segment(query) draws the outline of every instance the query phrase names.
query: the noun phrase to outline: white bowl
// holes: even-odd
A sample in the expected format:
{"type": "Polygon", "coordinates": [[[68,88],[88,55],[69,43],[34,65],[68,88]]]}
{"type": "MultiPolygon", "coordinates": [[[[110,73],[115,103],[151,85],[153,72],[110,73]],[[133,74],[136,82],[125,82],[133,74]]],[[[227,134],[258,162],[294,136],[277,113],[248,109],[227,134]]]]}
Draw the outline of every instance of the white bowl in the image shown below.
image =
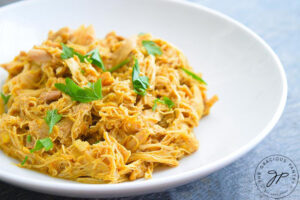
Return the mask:
{"type": "MultiPolygon", "coordinates": [[[[0,179],[9,183],[37,191],[59,195],[82,197],[112,197],[134,195],[160,191],[193,181],[209,174],[229,164],[246,153],[262,140],[274,126],[283,111],[287,94],[287,85],[284,70],[278,58],[266,43],[249,29],[226,16],[204,7],[181,1],[161,0],[115,0],[111,1],[99,0],[82,1],[78,0],[31,0],[10,5],[0,9],[0,63],[9,61],[21,50],[29,50],[34,44],[38,44],[47,37],[48,30],[68,26],[75,28],[82,24],[93,24],[98,37],[102,37],[111,30],[115,30],[119,34],[128,36],[142,32],[149,32],[174,44],[183,51],[196,71],[203,73],[204,78],[208,83],[209,95],[218,94],[220,99],[212,109],[211,114],[203,119],[195,132],[200,142],[200,147],[197,152],[181,160],[178,167],[155,171],[151,180],[140,180],[118,184],[96,185],[79,183],[53,178],[37,172],[19,168],[12,164],[17,162],[0,152],[0,179]]],[[[1,70],[1,77],[4,81],[5,73],[1,70]]]]}

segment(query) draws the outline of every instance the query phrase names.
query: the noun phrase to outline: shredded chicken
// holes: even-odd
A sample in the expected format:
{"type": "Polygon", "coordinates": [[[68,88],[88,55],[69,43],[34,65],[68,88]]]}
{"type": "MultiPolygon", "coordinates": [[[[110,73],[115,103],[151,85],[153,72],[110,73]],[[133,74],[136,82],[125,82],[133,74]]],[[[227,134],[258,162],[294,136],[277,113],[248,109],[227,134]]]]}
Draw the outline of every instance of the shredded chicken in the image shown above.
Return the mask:
{"type": "Polygon", "coordinates": [[[193,71],[183,54],[177,49],[165,41],[153,38],[150,34],[139,35],[126,39],[111,32],[103,40],[96,39],[93,26],[86,27],[82,26],[74,32],[68,28],[63,28],[56,32],[50,32],[46,41],[27,52],[21,52],[12,62],[1,65],[10,74],[3,87],[3,93],[11,95],[7,106],[0,100],[0,148],[7,154],[21,161],[28,155],[28,160],[20,166],[42,172],[57,177],[88,183],[116,183],[134,180],[142,177],[150,179],[154,169],[161,165],[174,167],[178,165],[181,158],[194,152],[198,149],[198,142],[193,132],[193,128],[198,125],[200,119],[209,113],[209,109],[217,100],[216,96],[209,100],[206,96],[206,86],[179,69],[183,67],[193,71]],[[95,82],[101,78],[103,98],[86,103],[82,103],[72,100],[70,96],[60,91],[55,87],[55,83],[64,83],[67,77],[72,79],[79,87],[85,87],[90,82],[95,82]],[[105,67],[109,69],[127,59],[128,63],[113,72],[104,71],[90,62],[81,62],[77,56],[62,60],[61,55],[62,51],[61,42],[83,55],[98,48],[105,67]],[[137,95],[133,89],[132,80],[132,67],[134,63],[134,58],[138,59],[141,75],[149,77],[149,87],[145,96],[137,95]],[[44,119],[48,110],[56,109],[62,117],[60,121],[54,125],[52,133],[49,135],[49,127],[44,119]],[[53,143],[53,148],[48,151],[42,150],[29,153],[38,140],[49,136],[53,143]],[[161,48],[162,55],[149,55],[142,44],[142,40],[152,40],[161,48]],[[157,103],[156,110],[152,110],[155,99],[167,96],[175,105],[171,108],[161,103],[157,103]],[[30,134],[31,140],[25,139],[30,134]]]}
{"type": "Polygon", "coordinates": [[[43,63],[50,62],[52,58],[50,54],[48,54],[45,50],[37,49],[31,49],[30,51],[29,49],[28,56],[29,60],[39,63],[43,63]]]}
{"type": "Polygon", "coordinates": [[[112,57],[113,57],[113,66],[117,65],[118,64],[127,58],[128,58],[128,56],[136,47],[137,38],[136,37],[133,37],[123,40],[120,46],[114,53],[112,57]]]}
{"type": "Polygon", "coordinates": [[[56,90],[54,91],[44,92],[40,95],[40,99],[48,104],[59,99],[62,95],[60,91],[56,91],[56,90]]]}
{"type": "Polygon", "coordinates": [[[79,60],[76,61],[74,58],[70,58],[66,60],[65,61],[65,62],[69,68],[70,72],[71,70],[72,77],[76,83],[80,84],[81,82],[84,85],[86,85],[88,81],[87,81],[86,77],[82,74],[81,69],[79,64],[79,60]]]}

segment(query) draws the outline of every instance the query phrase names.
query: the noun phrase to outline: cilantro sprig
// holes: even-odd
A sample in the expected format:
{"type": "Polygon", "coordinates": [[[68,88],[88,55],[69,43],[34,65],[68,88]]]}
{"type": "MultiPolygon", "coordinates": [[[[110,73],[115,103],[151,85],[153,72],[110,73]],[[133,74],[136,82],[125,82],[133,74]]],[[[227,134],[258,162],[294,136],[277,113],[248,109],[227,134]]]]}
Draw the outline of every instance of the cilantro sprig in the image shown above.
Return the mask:
{"type": "Polygon", "coordinates": [[[26,162],[28,160],[28,156],[25,156],[24,160],[21,162],[21,166],[23,166],[26,162]]]}
{"type": "Polygon", "coordinates": [[[154,100],[154,106],[152,108],[153,111],[155,111],[157,107],[157,103],[159,103],[167,105],[169,108],[170,109],[175,105],[173,101],[167,97],[164,97],[161,99],[158,98],[154,100]]]}
{"type": "Polygon", "coordinates": [[[62,43],[61,42],[62,49],[61,58],[64,59],[68,59],[73,57],[75,52],[75,50],[73,48],[69,47],[62,43]]]}
{"type": "Polygon", "coordinates": [[[62,59],[68,59],[74,57],[74,55],[76,55],[82,63],[87,62],[91,63],[94,65],[95,65],[100,68],[104,71],[106,71],[98,49],[95,49],[89,52],[85,55],[83,55],[77,52],[72,48],[62,43],[61,42],[62,47],[62,51],[61,56],[62,59]]]}
{"type": "Polygon", "coordinates": [[[32,140],[32,136],[31,135],[27,135],[26,140],[27,142],[31,142],[32,140]]]}
{"type": "Polygon", "coordinates": [[[44,119],[47,124],[49,127],[49,134],[52,133],[52,132],[54,125],[60,121],[62,117],[63,116],[57,113],[57,109],[54,110],[51,110],[47,111],[46,117],[44,119]]]}
{"type": "Polygon", "coordinates": [[[101,79],[100,79],[95,83],[90,83],[89,82],[88,87],[84,87],[82,88],[77,85],[72,79],[68,78],[66,78],[65,81],[66,84],[58,83],[55,84],[55,87],[66,94],[70,96],[72,100],[77,101],[84,103],[85,103],[100,99],[102,98],[102,88],[101,79]]]}
{"type": "Polygon", "coordinates": [[[99,67],[104,71],[106,71],[104,65],[104,64],[100,56],[100,54],[98,49],[95,49],[86,54],[90,60],[89,62],[90,62],[95,65],[99,67]]]}
{"type": "Polygon", "coordinates": [[[135,62],[133,67],[132,76],[132,80],[134,91],[139,95],[144,96],[146,94],[146,90],[149,86],[149,78],[146,76],[142,76],[138,75],[140,74],[139,64],[137,59],[135,59],[135,62]]]}
{"type": "Polygon", "coordinates": [[[44,148],[46,152],[47,151],[48,151],[52,149],[53,148],[53,144],[52,140],[48,137],[46,138],[37,140],[34,148],[29,151],[32,153],[36,151],[38,151],[44,148]]]}
{"type": "Polygon", "coordinates": [[[119,69],[125,65],[130,62],[130,59],[125,59],[125,60],[113,67],[107,70],[110,72],[113,72],[119,69]]]}
{"type": "Polygon", "coordinates": [[[155,56],[158,55],[162,55],[162,51],[160,47],[154,42],[149,40],[144,40],[143,39],[142,44],[146,49],[149,55],[150,54],[155,56]]]}
{"type": "MultiPolygon", "coordinates": [[[[35,147],[29,151],[31,152],[29,153],[33,153],[40,150],[44,148],[46,152],[47,151],[48,151],[52,149],[53,147],[53,143],[51,139],[52,138],[47,137],[47,138],[37,140],[35,144],[35,147]]],[[[25,156],[24,160],[21,162],[21,166],[23,166],[26,162],[28,160],[28,156],[25,156]]],[[[28,142],[29,138],[28,136],[30,136],[30,142],[31,140],[31,135],[30,135],[27,136],[27,140],[28,142]]]]}
{"type": "Polygon", "coordinates": [[[1,93],[1,97],[3,100],[5,105],[8,103],[9,99],[11,96],[12,95],[5,95],[2,91],[1,93]]]}
{"type": "Polygon", "coordinates": [[[181,70],[182,70],[187,74],[191,76],[193,78],[201,83],[205,84],[206,85],[208,84],[200,77],[194,73],[184,68],[181,68],[181,70]]]}

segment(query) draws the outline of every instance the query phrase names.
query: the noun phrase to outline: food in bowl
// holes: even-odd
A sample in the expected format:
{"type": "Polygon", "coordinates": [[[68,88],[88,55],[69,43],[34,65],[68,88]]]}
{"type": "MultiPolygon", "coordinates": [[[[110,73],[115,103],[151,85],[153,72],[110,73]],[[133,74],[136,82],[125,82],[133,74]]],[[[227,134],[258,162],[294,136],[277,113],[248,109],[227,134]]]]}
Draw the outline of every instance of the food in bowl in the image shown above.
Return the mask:
{"type": "Polygon", "coordinates": [[[179,164],[179,159],[194,152],[198,149],[198,142],[193,132],[193,128],[197,126],[200,119],[209,113],[210,108],[217,100],[217,95],[208,100],[206,93],[206,83],[199,74],[194,73],[183,54],[175,47],[163,40],[154,38],[149,34],[141,34],[127,38],[118,35],[114,32],[108,33],[104,39],[96,39],[93,26],[82,26],[74,31],[66,27],[54,32],[50,31],[47,40],[40,45],[35,46],[27,52],[21,52],[13,61],[1,65],[9,74],[3,88],[1,103],[0,130],[0,148],[8,155],[20,160],[20,167],[36,170],[52,176],[87,183],[116,183],[134,180],[142,177],[150,178],[154,169],[162,164],[173,167],[179,164]]]}

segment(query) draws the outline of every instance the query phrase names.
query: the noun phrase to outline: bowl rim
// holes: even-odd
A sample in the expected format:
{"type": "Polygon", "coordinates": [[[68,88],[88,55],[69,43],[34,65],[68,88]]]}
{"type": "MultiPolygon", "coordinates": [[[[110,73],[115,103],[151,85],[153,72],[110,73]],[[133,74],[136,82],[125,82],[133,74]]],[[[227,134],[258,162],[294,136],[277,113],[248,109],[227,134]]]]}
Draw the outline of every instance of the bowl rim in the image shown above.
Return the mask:
{"type": "MultiPolygon", "coordinates": [[[[258,35],[244,25],[228,16],[210,8],[195,3],[179,0],[150,0],[155,2],[162,1],[176,4],[183,6],[195,8],[202,12],[216,16],[240,28],[251,36],[266,49],[266,50],[274,60],[279,70],[282,83],[282,95],[280,99],[280,102],[275,113],[269,122],[267,123],[262,131],[245,145],[224,157],[200,168],[195,169],[165,178],[158,178],[145,181],[136,181],[117,184],[86,184],[74,182],[68,182],[64,183],[52,181],[46,181],[35,179],[30,179],[18,176],[14,174],[6,172],[0,169],[0,180],[24,188],[52,194],[76,197],[109,197],[136,195],[149,193],[155,191],[162,191],[170,188],[188,183],[207,175],[224,167],[236,160],[247,153],[266,137],[278,121],[284,109],[287,98],[287,81],[284,69],[278,57],[267,43],[258,35]]],[[[27,1],[15,2],[0,8],[0,12],[29,4],[33,4],[41,0],[31,0],[27,1]]]]}

